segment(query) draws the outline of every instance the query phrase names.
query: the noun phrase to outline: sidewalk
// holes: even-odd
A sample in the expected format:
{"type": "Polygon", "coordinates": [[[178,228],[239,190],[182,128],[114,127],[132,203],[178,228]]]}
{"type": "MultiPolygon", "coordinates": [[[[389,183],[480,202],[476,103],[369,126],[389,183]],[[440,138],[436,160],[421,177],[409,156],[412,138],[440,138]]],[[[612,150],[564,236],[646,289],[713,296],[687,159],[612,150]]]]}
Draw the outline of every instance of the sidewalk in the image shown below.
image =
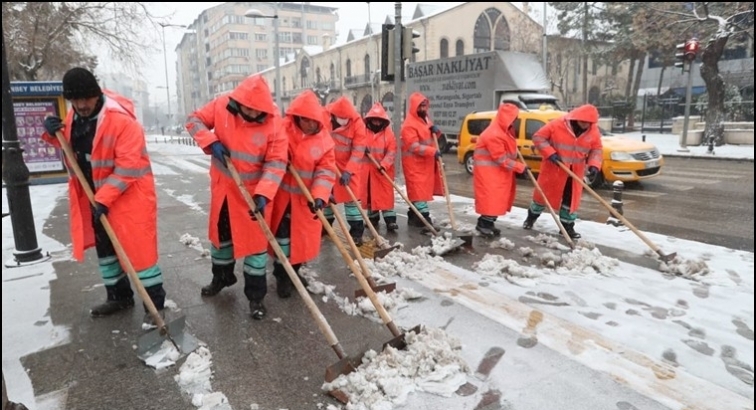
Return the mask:
{"type": "Polygon", "coordinates": [[[655,145],[663,156],[670,157],[690,157],[712,159],[747,160],[754,161],[754,145],[725,145],[718,147],[714,147],[714,155],[708,153],[708,146],[704,145],[700,146],[687,146],[688,152],[682,152],[679,141],[679,135],[675,134],[663,134],[643,132],[636,131],[622,134],[614,134],[618,136],[636,140],[642,140],[645,134],[645,141],[655,145]]]}

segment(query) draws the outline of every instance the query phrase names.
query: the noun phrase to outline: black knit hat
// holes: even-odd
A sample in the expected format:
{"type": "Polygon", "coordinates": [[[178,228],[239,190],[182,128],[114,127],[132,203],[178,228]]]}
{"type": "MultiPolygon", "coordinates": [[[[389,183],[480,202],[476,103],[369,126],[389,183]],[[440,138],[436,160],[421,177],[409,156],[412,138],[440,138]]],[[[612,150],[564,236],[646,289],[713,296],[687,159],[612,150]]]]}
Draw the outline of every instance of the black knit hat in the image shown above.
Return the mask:
{"type": "Polygon", "coordinates": [[[68,100],[96,97],[102,96],[102,91],[93,73],[84,68],[76,67],[67,71],[63,77],[63,97],[68,100]]]}

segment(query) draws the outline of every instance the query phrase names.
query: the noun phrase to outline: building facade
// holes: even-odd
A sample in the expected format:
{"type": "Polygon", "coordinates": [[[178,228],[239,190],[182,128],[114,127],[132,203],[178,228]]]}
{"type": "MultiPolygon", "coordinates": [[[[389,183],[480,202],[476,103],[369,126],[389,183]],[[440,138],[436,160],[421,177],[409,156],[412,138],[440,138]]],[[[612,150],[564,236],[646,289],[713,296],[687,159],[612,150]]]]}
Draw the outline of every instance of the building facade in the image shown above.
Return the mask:
{"type": "Polygon", "coordinates": [[[311,5],[307,3],[265,2],[228,2],[203,11],[188,28],[177,48],[177,82],[176,86],[179,101],[178,114],[184,116],[203,105],[216,96],[232,90],[247,76],[274,66],[274,23],[273,16],[278,16],[279,58],[293,60],[296,52],[309,46],[320,46],[323,36],[336,37],[335,27],[338,17],[335,13],[336,8],[311,5]],[[251,9],[257,10],[265,17],[251,18],[244,16],[251,9]]]}

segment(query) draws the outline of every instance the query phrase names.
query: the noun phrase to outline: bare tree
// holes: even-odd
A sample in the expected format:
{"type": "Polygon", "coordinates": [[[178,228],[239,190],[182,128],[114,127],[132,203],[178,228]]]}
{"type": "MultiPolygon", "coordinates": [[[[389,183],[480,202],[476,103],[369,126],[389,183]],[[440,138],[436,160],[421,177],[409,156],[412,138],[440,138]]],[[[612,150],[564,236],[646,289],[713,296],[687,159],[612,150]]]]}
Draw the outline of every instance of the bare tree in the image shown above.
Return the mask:
{"type": "Polygon", "coordinates": [[[6,40],[9,68],[12,79],[21,80],[58,79],[69,67],[76,66],[96,67],[98,61],[97,49],[108,50],[112,57],[128,68],[136,68],[143,64],[147,51],[156,50],[157,23],[160,18],[149,11],[147,3],[131,2],[3,2],[2,7],[3,33],[6,40]]]}

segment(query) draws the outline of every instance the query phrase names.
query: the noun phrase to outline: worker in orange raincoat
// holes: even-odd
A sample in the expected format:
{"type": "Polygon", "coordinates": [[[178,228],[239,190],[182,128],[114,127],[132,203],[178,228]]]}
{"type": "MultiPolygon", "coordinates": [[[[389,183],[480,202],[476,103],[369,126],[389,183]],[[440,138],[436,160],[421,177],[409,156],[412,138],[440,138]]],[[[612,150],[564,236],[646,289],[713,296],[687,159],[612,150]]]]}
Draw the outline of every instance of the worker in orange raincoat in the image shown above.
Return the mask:
{"type": "MultiPolygon", "coordinates": [[[[134,306],[133,292],[127,275],[101,222],[101,215],[107,215],[108,221],[154,305],[160,311],[164,310],[165,295],[162,271],[158,265],[156,188],[146,145],[143,127],[139,124],[131,101],[111,91],[101,89],[94,75],[88,69],[77,67],[66,72],[62,81],[64,98],[70,101],[73,110],[69,111],[64,122],[57,115],[45,118],[43,139],[55,146],[61,147],[55,133],[61,131],[73,150],[77,162],[94,194],[95,206],[91,206],[87,195],[67,160],[69,197],[70,232],[73,244],[73,256],[78,262],[83,260],[85,250],[94,246],[97,254],[99,269],[107,294],[106,302],[92,308],[90,312],[93,317],[108,316],[134,306]]],[[[146,312],[144,318],[145,325],[154,325],[152,317],[146,312]]]]}
{"type": "MultiPolygon", "coordinates": [[[[357,111],[352,104],[346,97],[342,96],[325,107],[330,114],[331,128],[330,134],[334,141],[336,165],[341,175],[333,190],[333,198],[336,203],[344,203],[345,216],[350,228],[349,234],[357,245],[361,245],[365,226],[359,208],[360,204],[354,201],[346,189],[347,185],[358,198],[364,187],[364,179],[362,174],[364,154],[366,147],[366,131],[365,124],[357,111]]],[[[330,207],[325,209],[325,216],[332,223],[334,216],[330,207]]]]}
{"type": "Polygon", "coordinates": [[[519,110],[517,106],[509,103],[500,105],[494,119],[477,140],[474,152],[474,191],[475,209],[479,216],[476,226],[476,230],[485,236],[500,236],[500,230],[494,226],[498,216],[502,216],[511,210],[515,198],[516,186],[514,172],[521,174],[527,169],[526,165],[518,160],[516,138],[516,131],[513,125],[518,115],[519,110]]]}
{"type": "MultiPolygon", "coordinates": [[[[335,181],[335,169],[334,142],[329,134],[325,120],[325,109],[314,92],[310,90],[306,90],[295,98],[287,110],[279,133],[288,140],[289,161],[301,178],[313,197],[314,202],[308,202],[293,175],[288,170],[273,201],[272,228],[276,239],[298,274],[302,264],[318,257],[320,249],[322,224],[315,215],[317,210],[326,209],[335,181]]],[[[277,292],[280,297],[285,298],[290,296],[293,289],[293,283],[280,262],[275,260],[273,273],[277,281],[277,292]]],[[[305,287],[307,282],[300,276],[305,287]]]]}
{"type": "Polygon", "coordinates": [[[364,182],[361,199],[367,210],[368,216],[372,225],[377,228],[382,214],[388,232],[395,232],[398,228],[394,206],[394,189],[392,184],[380,171],[384,171],[392,181],[395,176],[395,170],[394,163],[396,155],[396,143],[395,136],[390,126],[390,120],[381,103],[377,101],[366,115],[364,120],[367,130],[367,137],[366,142],[367,146],[366,155],[370,155],[380,164],[377,168],[367,157],[364,163],[362,177],[364,182]]]}
{"type": "Polygon", "coordinates": [[[562,163],[578,176],[585,175],[586,165],[590,177],[594,178],[601,168],[603,151],[600,133],[597,124],[600,114],[595,106],[587,104],[578,107],[563,116],[552,121],[536,132],[533,137],[534,146],[540,153],[543,159],[548,159],[542,161],[538,181],[545,194],[545,198],[535,189],[527,217],[523,224],[523,229],[532,229],[533,225],[544,209],[546,200],[554,209],[559,208],[560,221],[571,238],[576,239],[582,236],[573,229],[581,201],[582,187],[579,181],[573,179],[559,167],[558,163],[562,163]]]}
{"type": "MultiPolygon", "coordinates": [[[[407,115],[401,128],[402,152],[402,165],[405,179],[408,198],[428,222],[432,224],[432,220],[427,202],[432,200],[434,195],[444,195],[440,177],[439,162],[442,153],[436,148],[435,138],[441,136],[438,127],[434,126],[429,116],[429,100],[422,94],[418,92],[410,94],[407,115]]],[[[408,214],[408,226],[425,227],[424,223],[410,210],[408,214]]]]}
{"type": "Polygon", "coordinates": [[[248,300],[252,317],[259,320],[265,316],[266,310],[263,300],[267,292],[266,270],[268,241],[256,219],[262,214],[270,224],[271,213],[268,206],[278,191],[287,163],[287,145],[285,137],[276,132],[280,119],[272,98],[270,89],[263,76],[255,75],[247,78],[229,94],[218,97],[189,116],[186,129],[205,153],[211,155],[210,178],[211,199],[209,217],[208,234],[211,242],[212,282],[201,289],[202,296],[213,296],[237,281],[234,271],[236,259],[243,258],[244,293],[248,300]],[[226,161],[231,161],[248,191],[252,195],[257,212],[251,215],[249,206],[229,171],[226,161]]]}

